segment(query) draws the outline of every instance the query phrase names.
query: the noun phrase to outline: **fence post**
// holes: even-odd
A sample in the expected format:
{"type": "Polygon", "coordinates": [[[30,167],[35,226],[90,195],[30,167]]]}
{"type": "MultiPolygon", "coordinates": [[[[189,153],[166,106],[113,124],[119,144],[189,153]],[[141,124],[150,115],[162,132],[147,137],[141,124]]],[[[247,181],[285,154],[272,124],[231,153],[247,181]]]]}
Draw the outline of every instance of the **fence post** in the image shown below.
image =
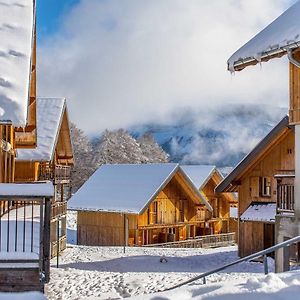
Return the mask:
{"type": "Polygon", "coordinates": [[[264,272],[266,276],[268,273],[268,265],[267,256],[265,253],[263,260],[264,258],[264,272]]]}
{"type": "Polygon", "coordinates": [[[50,278],[50,224],[51,204],[51,198],[45,198],[44,222],[45,223],[40,225],[44,227],[43,238],[43,270],[45,274],[45,283],[49,282],[50,278]]]}

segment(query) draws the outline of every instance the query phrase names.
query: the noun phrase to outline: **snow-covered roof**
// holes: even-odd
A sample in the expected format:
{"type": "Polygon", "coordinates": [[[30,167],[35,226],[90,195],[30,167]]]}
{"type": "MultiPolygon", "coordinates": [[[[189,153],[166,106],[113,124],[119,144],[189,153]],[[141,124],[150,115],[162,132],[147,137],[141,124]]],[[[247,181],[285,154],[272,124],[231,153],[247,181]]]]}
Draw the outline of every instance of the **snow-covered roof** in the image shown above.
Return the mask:
{"type": "MultiPolygon", "coordinates": [[[[134,213],[137,214],[143,213],[149,204],[171,179],[180,168],[178,164],[174,163],[163,163],[159,164],[109,164],[101,166],[77,192],[68,202],[68,208],[72,210],[104,211],[134,213]]],[[[208,205],[200,194],[195,186],[191,183],[191,187],[194,189],[195,193],[204,204],[208,205]]]]}
{"type": "Polygon", "coordinates": [[[216,167],[212,165],[182,165],[181,168],[194,184],[199,190],[201,190],[210,178],[215,170],[216,170],[216,167]]]}
{"type": "Polygon", "coordinates": [[[1,0],[0,3],[0,88],[0,121],[10,120],[16,126],[25,126],[27,119],[27,112],[29,96],[30,75],[31,63],[31,56],[33,40],[33,34],[35,19],[35,0],[20,0],[16,1],[6,0],[1,0]]]}
{"type": "Polygon", "coordinates": [[[248,64],[254,64],[263,60],[267,60],[275,56],[279,56],[285,54],[289,48],[290,49],[298,48],[300,45],[300,2],[298,1],[275,20],[244,45],[229,58],[228,63],[228,69],[232,71],[240,65],[242,68],[248,64]]]}
{"type": "Polygon", "coordinates": [[[38,98],[36,102],[37,126],[37,147],[33,149],[18,149],[17,154],[17,161],[52,161],[53,156],[54,154],[60,127],[62,120],[65,107],[66,100],[63,98],[38,98]]]}
{"type": "Polygon", "coordinates": [[[0,183],[0,197],[12,197],[16,196],[23,197],[53,197],[54,193],[54,188],[52,182],[47,182],[25,183],[0,183]]]}
{"type": "Polygon", "coordinates": [[[269,222],[273,223],[275,222],[276,208],[276,203],[263,203],[253,202],[241,216],[240,219],[242,221],[248,221],[265,222],[269,222]]]}

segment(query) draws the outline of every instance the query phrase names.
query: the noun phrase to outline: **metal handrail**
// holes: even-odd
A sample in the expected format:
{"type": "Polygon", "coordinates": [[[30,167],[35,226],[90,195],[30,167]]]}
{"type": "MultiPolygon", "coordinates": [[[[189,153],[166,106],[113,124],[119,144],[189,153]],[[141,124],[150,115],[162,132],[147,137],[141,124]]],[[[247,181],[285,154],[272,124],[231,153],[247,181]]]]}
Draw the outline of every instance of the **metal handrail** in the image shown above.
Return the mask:
{"type": "Polygon", "coordinates": [[[203,279],[203,284],[206,284],[206,277],[213,274],[223,270],[228,269],[227,268],[240,263],[246,261],[263,256],[264,258],[264,268],[265,274],[269,274],[268,273],[267,254],[271,253],[279,249],[287,247],[294,243],[300,242],[300,236],[298,236],[288,240],[263,250],[247,256],[243,258],[237,260],[231,263],[227,264],[223,266],[210,271],[204,273],[188,280],[178,284],[170,288],[168,288],[162,291],[169,291],[187,284],[191,283],[200,279],[203,279]]]}

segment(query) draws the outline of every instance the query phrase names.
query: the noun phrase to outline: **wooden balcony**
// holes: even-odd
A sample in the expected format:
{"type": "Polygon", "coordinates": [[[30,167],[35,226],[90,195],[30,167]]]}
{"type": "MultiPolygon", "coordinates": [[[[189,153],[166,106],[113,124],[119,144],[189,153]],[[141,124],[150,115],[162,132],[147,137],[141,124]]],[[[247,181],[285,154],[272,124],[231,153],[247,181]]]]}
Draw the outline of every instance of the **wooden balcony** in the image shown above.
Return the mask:
{"type": "Polygon", "coordinates": [[[276,177],[277,181],[277,212],[278,214],[287,213],[294,213],[294,205],[295,201],[294,194],[294,175],[283,175],[280,177],[276,177]]]}
{"type": "Polygon", "coordinates": [[[39,180],[49,180],[53,182],[55,184],[66,184],[70,183],[71,173],[71,166],[57,165],[41,164],[40,167],[40,173],[39,180]]]}
{"type": "Polygon", "coordinates": [[[54,202],[51,206],[51,219],[52,219],[66,215],[67,209],[67,202],[62,202],[56,201],[58,202],[54,202]]]}

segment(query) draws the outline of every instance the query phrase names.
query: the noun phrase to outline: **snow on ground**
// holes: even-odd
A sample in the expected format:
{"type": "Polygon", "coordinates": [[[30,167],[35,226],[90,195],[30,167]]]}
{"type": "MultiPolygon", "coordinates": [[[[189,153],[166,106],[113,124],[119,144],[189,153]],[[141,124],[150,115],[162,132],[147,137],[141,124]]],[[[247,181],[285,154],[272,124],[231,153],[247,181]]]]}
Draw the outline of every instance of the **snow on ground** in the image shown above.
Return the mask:
{"type": "Polygon", "coordinates": [[[25,292],[23,293],[0,293],[0,300],[46,300],[46,297],[42,294],[39,292],[25,292]]]}
{"type": "Polygon", "coordinates": [[[26,206],[20,206],[16,209],[10,209],[9,213],[5,213],[1,218],[0,231],[0,258],[12,259],[15,258],[20,259],[21,257],[25,259],[29,258],[38,258],[40,243],[40,205],[28,205],[26,206]],[[9,244],[7,244],[7,240],[9,240],[9,244]],[[9,234],[9,239],[6,238],[9,234]]]}
{"type": "Polygon", "coordinates": [[[204,285],[199,285],[195,284],[175,289],[171,291],[134,297],[132,299],[155,300],[161,299],[166,300],[170,299],[175,300],[199,299],[220,300],[237,300],[241,299],[246,300],[269,300],[274,299],[297,300],[299,299],[300,291],[300,271],[292,271],[281,274],[277,274],[271,273],[265,276],[263,275],[253,277],[246,280],[243,278],[232,278],[232,279],[222,283],[221,282],[204,285]]]}
{"type": "MultiPolygon", "coordinates": [[[[212,249],[172,249],[150,248],[127,248],[124,255],[122,247],[102,247],[70,246],[60,257],[60,268],[55,269],[55,258],[51,270],[51,280],[46,289],[49,299],[118,299],[126,297],[140,295],[140,299],[144,299],[145,295],[159,291],[204,272],[233,261],[237,259],[237,250],[236,246],[212,249]],[[161,263],[160,258],[164,255],[167,259],[168,263],[161,263]]],[[[224,272],[210,276],[207,280],[209,287],[212,283],[218,286],[224,281],[240,280],[245,283],[251,277],[255,282],[255,278],[262,278],[263,263],[246,262],[232,267],[224,272]]],[[[269,260],[270,271],[274,270],[273,261],[269,260]]],[[[189,297],[194,292],[188,292],[189,297]]]]}
{"type": "Polygon", "coordinates": [[[70,244],[77,244],[77,211],[69,211],[68,209],[67,214],[67,242],[70,244]]]}

